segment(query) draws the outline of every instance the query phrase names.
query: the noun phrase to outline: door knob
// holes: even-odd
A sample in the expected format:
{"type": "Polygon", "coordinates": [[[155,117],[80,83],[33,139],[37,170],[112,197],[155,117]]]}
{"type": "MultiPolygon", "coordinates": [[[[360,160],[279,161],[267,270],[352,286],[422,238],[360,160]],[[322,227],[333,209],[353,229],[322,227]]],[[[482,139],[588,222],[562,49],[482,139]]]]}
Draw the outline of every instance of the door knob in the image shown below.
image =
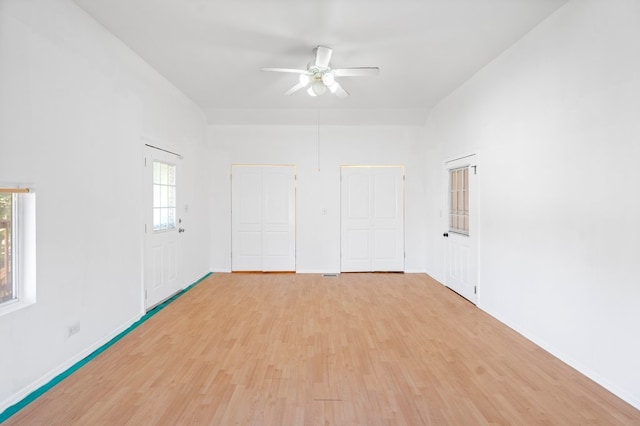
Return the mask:
{"type": "Polygon", "coordinates": [[[448,237],[449,236],[448,232],[444,232],[446,233],[443,233],[443,237],[448,237]]]}

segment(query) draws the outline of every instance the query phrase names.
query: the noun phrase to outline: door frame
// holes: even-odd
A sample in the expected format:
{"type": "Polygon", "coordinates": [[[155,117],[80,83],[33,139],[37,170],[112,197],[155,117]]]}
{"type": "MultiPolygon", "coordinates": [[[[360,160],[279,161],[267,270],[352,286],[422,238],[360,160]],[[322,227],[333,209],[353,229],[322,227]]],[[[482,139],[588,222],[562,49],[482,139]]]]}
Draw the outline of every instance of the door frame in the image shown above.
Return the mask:
{"type": "MultiPolygon", "coordinates": [[[[475,292],[472,298],[468,298],[461,294],[465,298],[477,306],[480,299],[481,290],[480,281],[480,232],[479,228],[480,204],[480,199],[479,195],[480,189],[480,176],[479,171],[480,157],[479,153],[475,151],[449,157],[443,161],[443,167],[442,171],[443,181],[443,191],[442,196],[444,208],[442,214],[442,221],[443,237],[450,232],[449,219],[449,189],[450,184],[449,179],[449,170],[467,166],[472,169],[474,174],[473,183],[473,192],[471,189],[472,183],[469,184],[470,197],[469,202],[470,211],[469,218],[469,233],[472,235],[475,252],[475,292]],[[453,162],[459,162],[461,163],[452,167],[453,162]]],[[[449,256],[448,251],[449,247],[448,240],[443,241],[443,284],[454,291],[456,291],[448,283],[448,276],[449,256]]]]}

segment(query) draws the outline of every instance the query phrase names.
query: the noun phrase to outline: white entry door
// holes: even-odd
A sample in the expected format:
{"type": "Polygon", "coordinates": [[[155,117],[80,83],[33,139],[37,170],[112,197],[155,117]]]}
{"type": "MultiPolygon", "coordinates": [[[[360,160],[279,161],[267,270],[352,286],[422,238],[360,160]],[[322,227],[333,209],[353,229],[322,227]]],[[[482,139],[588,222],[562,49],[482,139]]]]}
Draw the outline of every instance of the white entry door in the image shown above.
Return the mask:
{"type": "Polygon", "coordinates": [[[404,168],[400,166],[342,166],[341,171],[341,272],[404,271],[404,168]]]}
{"type": "Polygon", "coordinates": [[[179,235],[181,231],[177,205],[178,195],[177,191],[179,175],[179,156],[145,146],[144,198],[145,206],[144,271],[145,309],[149,309],[160,303],[179,291],[180,265],[179,235]]]}
{"type": "Polygon", "coordinates": [[[236,165],[232,167],[232,271],[295,271],[295,166],[269,166],[236,165]]]}
{"type": "Polygon", "coordinates": [[[473,303],[477,303],[478,266],[477,259],[477,221],[478,217],[477,200],[477,159],[474,154],[463,158],[450,161],[445,163],[445,189],[447,210],[445,231],[443,235],[445,242],[445,285],[458,293],[473,303]]]}

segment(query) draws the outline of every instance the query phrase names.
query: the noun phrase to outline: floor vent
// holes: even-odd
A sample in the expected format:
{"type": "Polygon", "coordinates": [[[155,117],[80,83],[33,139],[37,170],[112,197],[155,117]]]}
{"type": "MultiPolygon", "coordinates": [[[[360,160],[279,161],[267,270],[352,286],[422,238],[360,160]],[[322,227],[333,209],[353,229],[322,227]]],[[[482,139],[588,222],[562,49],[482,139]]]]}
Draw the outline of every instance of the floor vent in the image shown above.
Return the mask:
{"type": "Polygon", "coordinates": [[[324,277],[329,277],[334,278],[338,276],[338,274],[336,273],[325,273],[321,275],[324,277]]]}

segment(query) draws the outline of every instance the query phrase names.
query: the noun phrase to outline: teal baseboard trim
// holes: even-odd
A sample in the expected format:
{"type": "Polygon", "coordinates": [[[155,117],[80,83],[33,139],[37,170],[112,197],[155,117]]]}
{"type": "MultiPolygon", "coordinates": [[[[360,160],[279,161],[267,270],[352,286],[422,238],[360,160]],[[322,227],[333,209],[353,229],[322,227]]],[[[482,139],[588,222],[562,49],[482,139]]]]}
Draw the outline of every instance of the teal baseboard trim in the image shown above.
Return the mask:
{"type": "Polygon", "coordinates": [[[49,382],[32,392],[20,401],[4,410],[0,415],[0,423],[4,422],[25,407],[86,364],[95,358],[125,336],[139,326],[198,284],[210,276],[213,272],[209,272],[201,278],[150,310],[137,321],[121,332],[87,356],[73,365],[69,368],[53,378],[49,382]]]}

